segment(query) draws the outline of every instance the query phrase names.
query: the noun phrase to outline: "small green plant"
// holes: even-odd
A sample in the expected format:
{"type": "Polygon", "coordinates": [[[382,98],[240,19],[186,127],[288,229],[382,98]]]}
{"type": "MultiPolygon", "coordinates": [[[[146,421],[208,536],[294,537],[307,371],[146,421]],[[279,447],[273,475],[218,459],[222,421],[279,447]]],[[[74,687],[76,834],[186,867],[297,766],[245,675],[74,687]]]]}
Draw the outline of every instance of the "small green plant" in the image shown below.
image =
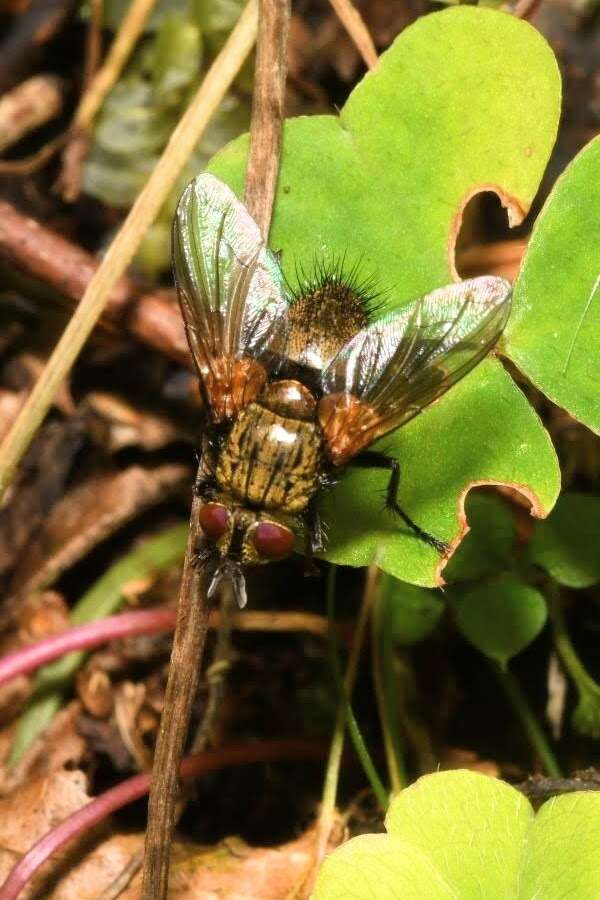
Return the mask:
{"type": "Polygon", "coordinates": [[[398,795],[391,803],[385,821],[387,834],[368,834],[353,838],[325,860],[317,881],[313,900],[396,900],[539,900],[561,900],[568,895],[581,900],[596,900],[600,873],[597,849],[600,838],[600,795],[593,792],[578,792],[551,799],[535,814],[526,797],[504,782],[476,773],[461,770],[425,776],[398,795]]]}

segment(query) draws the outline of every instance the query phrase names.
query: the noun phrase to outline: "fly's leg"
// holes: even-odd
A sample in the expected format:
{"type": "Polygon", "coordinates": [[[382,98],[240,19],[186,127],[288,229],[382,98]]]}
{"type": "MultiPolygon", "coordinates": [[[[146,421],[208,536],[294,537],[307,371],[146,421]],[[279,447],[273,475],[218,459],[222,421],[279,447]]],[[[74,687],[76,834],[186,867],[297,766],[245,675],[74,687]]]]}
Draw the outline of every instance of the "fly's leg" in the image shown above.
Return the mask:
{"type": "Polygon", "coordinates": [[[350,461],[350,465],[355,467],[387,469],[391,472],[386,493],[386,507],[401,517],[407,526],[421,539],[441,553],[448,552],[449,546],[446,542],[435,537],[422,529],[402,510],[397,501],[397,497],[400,478],[400,466],[398,460],[376,451],[365,451],[350,461]]]}
{"type": "Polygon", "coordinates": [[[217,486],[213,475],[207,473],[206,468],[202,465],[203,455],[198,449],[195,453],[198,468],[196,478],[193,485],[192,490],[194,496],[205,501],[213,499],[215,492],[217,486]]]}
{"type": "Polygon", "coordinates": [[[323,541],[320,517],[314,496],[310,501],[304,518],[305,536],[305,576],[314,576],[320,574],[319,570],[314,561],[314,554],[323,550],[323,541]]]}

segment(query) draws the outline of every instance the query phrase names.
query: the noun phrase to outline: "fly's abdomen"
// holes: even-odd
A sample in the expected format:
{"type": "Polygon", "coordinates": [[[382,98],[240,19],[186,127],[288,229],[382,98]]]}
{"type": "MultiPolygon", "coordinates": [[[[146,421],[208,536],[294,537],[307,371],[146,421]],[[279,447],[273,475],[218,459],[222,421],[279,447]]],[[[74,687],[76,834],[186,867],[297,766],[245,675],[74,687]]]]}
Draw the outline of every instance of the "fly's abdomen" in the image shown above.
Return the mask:
{"type": "Polygon", "coordinates": [[[303,511],[318,485],[318,469],[321,456],[321,441],[320,430],[314,422],[284,417],[256,403],[251,403],[240,414],[231,431],[220,455],[216,475],[219,484],[243,502],[268,509],[280,509],[290,514],[303,511]]]}

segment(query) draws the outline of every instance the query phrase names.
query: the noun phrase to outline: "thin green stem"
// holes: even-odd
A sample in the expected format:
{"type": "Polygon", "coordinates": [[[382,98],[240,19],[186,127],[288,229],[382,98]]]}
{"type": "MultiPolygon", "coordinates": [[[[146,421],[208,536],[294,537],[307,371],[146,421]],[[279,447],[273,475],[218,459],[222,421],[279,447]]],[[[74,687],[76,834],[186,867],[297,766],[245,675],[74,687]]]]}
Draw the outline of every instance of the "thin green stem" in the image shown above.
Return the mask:
{"type": "MultiPolygon", "coordinates": [[[[329,652],[331,666],[339,696],[339,704],[335,733],[342,732],[341,743],[343,747],[343,725],[344,721],[364,771],[381,808],[386,810],[389,800],[388,793],[377,772],[351,707],[350,698],[358,656],[358,652],[352,654],[348,666],[345,684],[341,673],[336,632],[333,626],[335,622],[335,566],[330,566],[327,585],[327,610],[330,623],[329,640],[329,652]],[[351,684],[347,684],[349,671],[353,672],[351,684]],[[342,723],[341,728],[339,724],[340,716],[342,723]]],[[[369,611],[372,604],[373,585],[368,584],[363,599],[363,611],[368,604],[368,610],[360,618],[362,622],[361,633],[355,636],[355,647],[360,648],[369,611]]],[[[341,758],[341,746],[339,752],[341,758]]]]}
{"type": "Polygon", "coordinates": [[[372,615],[372,644],[373,676],[389,775],[393,794],[400,792],[408,784],[404,760],[398,709],[398,695],[396,675],[394,668],[394,652],[391,629],[386,627],[386,600],[380,593],[376,599],[372,615]]]}
{"type": "Polygon", "coordinates": [[[541,762],[547,775],[558,778],[562,777],[562,772],[546,735],[540,725],[522,690],[518,681],[514,674],[494,661],[488,660],[512,708],[520,721],[531,746],[541,762]]]}
{"type": "Polygon", "coordinates": [[[545,587],[545,592],[549,613],[552,623],[556,648],[565,667],[578,687],[588,688],[599,692],[600,686],[587,671],[579,658],[568,633],[564,616],[559,586],[549,580],[545,587]]]}
{"type": "Polygon", "coordinates": [[[563,610],[562,600],[559,586],[551,580],[546,580],[545,591],[549,612],[553,627],[555,644],[563,665],[573,680],[578,696],[578,702],[573,712],[572,719],[573,726],[579,733],[592,737],[596,740],[600,739],[600,686],[587,671],[578,656],[567,630],[563,610]]]}

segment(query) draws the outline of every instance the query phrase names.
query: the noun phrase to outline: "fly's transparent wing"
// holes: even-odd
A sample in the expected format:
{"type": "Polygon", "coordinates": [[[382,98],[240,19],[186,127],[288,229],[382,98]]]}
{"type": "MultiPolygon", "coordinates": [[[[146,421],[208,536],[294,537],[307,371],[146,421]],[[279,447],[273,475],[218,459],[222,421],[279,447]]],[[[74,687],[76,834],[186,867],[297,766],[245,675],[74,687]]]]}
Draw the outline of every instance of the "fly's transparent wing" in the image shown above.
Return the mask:
{"type": "Polygon", "coordinates": [[[341,464],[380,437],[404,424],[441,396],[480,362],[494,345],[506,324],[510,309],[511,285],[504,279],[486,276],[443,287],[413,302],[399,311],[384,317],[361,331],[345,345],[322,374],[323,397],[319,406],[319,417],[331,458],[337,464],[341,464]]]}
{"type": "Polygon", "coordinates": [[[173,256],[176,281],[189,344],[200,379],[203,397],[210,417],[216,422],[231,418],[258,393],[265,381],[269,367],[284,351],[287,335],[287,309],[279,266],[273,254],[266,248],[258,227],[244,206],[224,183],[205,172],[193,180],[186,188],[178,204],[173,227],[173,256]]]}

